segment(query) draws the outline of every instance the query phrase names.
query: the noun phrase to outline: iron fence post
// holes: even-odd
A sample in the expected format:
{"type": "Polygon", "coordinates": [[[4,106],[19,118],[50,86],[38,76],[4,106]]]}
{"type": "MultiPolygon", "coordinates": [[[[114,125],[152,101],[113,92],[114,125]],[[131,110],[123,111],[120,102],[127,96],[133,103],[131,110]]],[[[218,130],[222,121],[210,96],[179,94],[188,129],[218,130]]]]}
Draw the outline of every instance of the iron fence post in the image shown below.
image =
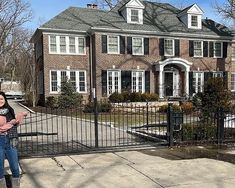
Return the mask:
{"type": "Polygon", "coordinates": [[[224,139],[224,119],[225,115],[224,117],[224,112],[223,108],[219,108],[217,112],[218,117],[217,120],[217,130],[218,144],[222,144],[224,139]]]}
{"type": "Polygon", "coordinates": [[[95,147],[98,148],[98,106],[96,94],[95,88],[93,88],[93,92],[94,106],[94,118],[95,132],[95,147]]]}
{"type": "Polygon", "coordinates": [[[149,120],[148,114],[149,116],[148,111],[148,101],[146,102],[147,108],[146,107],[147,111],[146,113],[147,117],[147,121],[146,119],[147,123],[146,121],[147,126],[147,130],[148,130],[149,120]]]}
{"type": "Polygon", "coordinates": [[[170,103],[168,104],[167,115],[167,139],[169,147],[172,147],[173,145],[173,115],[172,104],[170,103]]]}

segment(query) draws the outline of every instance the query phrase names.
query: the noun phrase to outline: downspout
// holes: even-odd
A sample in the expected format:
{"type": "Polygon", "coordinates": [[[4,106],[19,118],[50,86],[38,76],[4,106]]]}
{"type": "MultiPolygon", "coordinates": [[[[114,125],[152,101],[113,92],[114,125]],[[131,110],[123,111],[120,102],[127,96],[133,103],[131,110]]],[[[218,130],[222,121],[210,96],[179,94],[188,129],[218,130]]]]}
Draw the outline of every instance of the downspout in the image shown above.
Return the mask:
{"type": "Polygon", "coordinates": [[[92,97],[93,99],[92,95],[93,81],[93,61],[92,54],[93,56],[92,52],[93,54],[92,45],[92,34],[91,32],[89,33],[88,34],[90,40],[88,41],[90,41],[89,48],[89,57],[90,71],[90,92],[89,101],[92,101],[92,97]]]}

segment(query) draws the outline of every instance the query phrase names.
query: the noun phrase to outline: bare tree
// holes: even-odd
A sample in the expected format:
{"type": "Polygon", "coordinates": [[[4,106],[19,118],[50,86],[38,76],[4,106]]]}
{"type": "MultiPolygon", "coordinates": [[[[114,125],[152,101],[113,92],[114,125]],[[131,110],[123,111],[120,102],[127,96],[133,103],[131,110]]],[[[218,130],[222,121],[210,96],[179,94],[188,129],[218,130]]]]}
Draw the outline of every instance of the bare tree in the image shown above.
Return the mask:
{"type": "Polygon", "coordinates": [[[221,4],[222,3],[218,3],[218,1],[216,1],[214,7],[217,12],[225,18],[233,22],[234,23],[232,23],[235,28],[235,0],[227,0],[225,1],[221,4]]]}
{"type": "Polygon", "coordinates": [[[21,26],[32,18],[32,12],[30,8],[30,4],[26,2],[23,1],[25,0],[0,0],[0,55],[11,48],[12,43],[9,43],[9,37],[10,39],[13,35],[13,31],[17,28],[21,26]]]}

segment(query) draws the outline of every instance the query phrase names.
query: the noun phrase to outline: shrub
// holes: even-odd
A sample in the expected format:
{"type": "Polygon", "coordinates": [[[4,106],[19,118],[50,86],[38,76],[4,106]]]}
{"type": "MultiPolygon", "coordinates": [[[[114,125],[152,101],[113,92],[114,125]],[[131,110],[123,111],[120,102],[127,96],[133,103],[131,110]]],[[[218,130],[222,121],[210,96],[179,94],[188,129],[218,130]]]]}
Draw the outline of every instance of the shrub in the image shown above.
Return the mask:
{"type": "Polygon", "coordinates": [[[109,97],[110,102],[115,103],[123,102],[124,101],[124,97],[123,97],[122,93],[121,93],[116,92],[112,93],[109,97]]]}
{"type": "Polygon", "coordinates": [[[133,102],[141,102],[141,93],[137,92],[132,92],[134,93],[130,93],[130,101],[133,102]]]}
{"type": "MultiPolygon", "coordinates": [[[[159,107],[159,112],[166,113],[168,108],[168,105],[163,105],[159,107]]],[[[181,111],[181,109],[179,105],[177,105],[173,104],[172,106],[172,110],[175,111],[181,111]]]]}
{"type": "Polygon", "coordinates": [[[50,96],[46,98],[46,106],[51,108],[55,108],[58,107],[58,99],[57,98],[53,96],[50,96]]]}
{"type": "Polygon", "coordinates": [[[182,103],[180,106],[181,110],[186,113],[191,113],[193,110],[193,103],[189,102],[184,102],[186,103],[182,103]]]}
{"type": "MultiPolygon", "coordinates": [[[[104,102],[100,103],[97,103],[97,108],[98,112],[111,112],[112,108],[112,105],[108,102],[104,102]]],[[[86,113],[94,113],[95,111],[95,107],[93,102],[91,102],[87,103],[84,107],[84,108],[83,112],[86,113]]]]}

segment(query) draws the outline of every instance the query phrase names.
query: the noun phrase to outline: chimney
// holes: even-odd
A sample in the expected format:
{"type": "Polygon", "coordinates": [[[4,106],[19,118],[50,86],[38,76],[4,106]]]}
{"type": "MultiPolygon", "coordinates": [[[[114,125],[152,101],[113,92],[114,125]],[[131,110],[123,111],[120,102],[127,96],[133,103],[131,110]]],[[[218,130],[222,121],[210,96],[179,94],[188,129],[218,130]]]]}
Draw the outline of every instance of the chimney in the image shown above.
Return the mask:
{"type": "Polygon", "coordinates": [[[92,9],[98,9],[98,8],[97,4],[87,4],[87,8],[92,9]]]}

